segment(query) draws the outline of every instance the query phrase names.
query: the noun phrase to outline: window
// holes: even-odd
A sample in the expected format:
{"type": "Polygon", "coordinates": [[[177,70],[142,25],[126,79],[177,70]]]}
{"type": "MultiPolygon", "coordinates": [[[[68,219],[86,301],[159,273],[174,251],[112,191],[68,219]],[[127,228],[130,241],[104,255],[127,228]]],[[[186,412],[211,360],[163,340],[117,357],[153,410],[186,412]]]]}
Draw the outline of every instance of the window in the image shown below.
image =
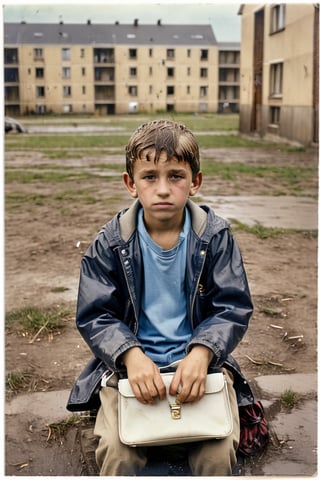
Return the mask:
{"type": "Polygon", "coordinates": [[[272,7],[271,8],[271,20],[270,33],[274,33],[283,30],[285,27],[285,4],[279,4],[272,7]]]}
{"type": "Polygon", "coordinates": [[[82,76],[85,76],[86,75],[86,71],[85,67],[82,67],[81,72],[82,70],[82,76]]]}
{"type": "Polygon", "coordinates": [[[167,59],[174,59],[175,55],[175,50],[173,49],[167,49],[167,59]]]}
{"type": "Polygon", "coordinates": [[[200,71],[200,77],[205,78],[208,76],[208,69],[206,68],[201,68],[200,71]]]}
{"type": "Polygon", "coordinates": [[[279,125],[280,123],[280,107],[276,106],[271,106],[270,109],[270,123],[273,125],[279,125]]]}
{"type": "Polygon", "coordinates": [[[135,67],[130,67],[129,70],[129,76],[132,77],[136,77],[137,75],[137,68],[135,67]]]}
{"type": "Polygon", "coordinates": [[[275,63],[270,66],[270,95],[271,97],[282,96],[283,82],[283,63],[275,63]]]}
{"type": "Polygon", "coordinates": [[[45,97],[45,87],[43,86],[36,86],[36,97],[45,97]]]}
{"type": "Polygon", "coordinates": [[[70,97],[71,95],[71,86],[63,86],[63,97],[70,97]]]}
{"type": "Polygon", "coordinates": [[[85,95],[86,93],[86,86],[82,86],[82,94],[85,95]]]}
{"type": "Polygon", "coordinates": [[[80,57],[83,58],[85,57],[85,50],[86,49],[82,48],[80,50],[80,57]]]}
{"type": "Polygon", "coordinates": [[[63,113],[72,113],[72,105],[70,104],[67,104],[63,105],[63,113]]]}
{"type": "Polygon", "coordinates": [[[206,97],[208,92],[208,87],[206,86],[200,86],[200,97],[206,97]]]}
{"type": "Polygon", "coordinates": [[[35,110],[37,114],[45,114],[46,112],[46,106],[42,104],[37,104],[35,110]]]}
{"type": "Polygon", "coordinates": [[[44,68],[36,68],[35,71],[35,77],[38,78],[44,78],[44,68]]]}
{"type": "Polygon", "coordinates": [[[186,92],[189,96],[190,92],[190,86],[187,86],[186,91],[186,92]]]}
{"type": "Polygon", "coordinates": [[[62,67],[62,78],[70,78],[71,76],[71,68],[69,67],[62,67]]]}
{"type": "Polygon", "coordinates": [[[61,52],[62,54],[62,60],[68,60],[66,61],[70,60],[71,57],[70,52],[70,48],[62,48],[61,52]]]}
{"type": "Polygon", "coordinates": [[[167,95],[174,95],[174,86],[167,86],[167,95]]]}
{"type": "Polygon", "coordinates": [[[208,50],[206,49],[201,49],[200,58],[203,62],[203,60],[208,60],[208,50]]]}
{"type": "Polygon", "coordinates": [[[41,48],[34,48],[34,60],[42,60],[43,58],[43,49],[41,48]]]}
{"type": "Polygon", "coordinates": [[[191,67],[188,67],[187,70],[187,75],[190,76],[191,74],[191,67]]]}
{"type": "Polygon", "coordinates": [[[137,96],[138,92],[138,90],[137,86],[130,86],[129,85],[128,90],[129,95],[133,96],[137,96]]]}
{"type": "Polygon", "coordinates": [[[191,56],[191,49],[187,49],[187,57],[190,58],[191,56]]]}
{"type": "Polygon", "coordinates": [[[149,69],[149,76],[152,76],[153,72],[152,66],[150,66],[149,69]]]}
{"type": "Polygon", "coordinates": [[[174,77],[174,68],[172,67],[168,67],[167,70],[167,76],[170,77],[174,77]]]}
{"type": "Polygon", "coordinates": [[[149,94],[152,94],[153,92],[153,86],[151,85],[149,85],[149,94]]]}
{"type": "Polygon", "coordinates": [[[153,50],[151,47],[149,50],[149,57],[152,57],[153,55],[153,50]]]}
{"type": "Polygon", "coordinates": [[[137,59],[137,49],[134,49],[130,48],[129,51],[129,58],[132,59],[137,59]]]}

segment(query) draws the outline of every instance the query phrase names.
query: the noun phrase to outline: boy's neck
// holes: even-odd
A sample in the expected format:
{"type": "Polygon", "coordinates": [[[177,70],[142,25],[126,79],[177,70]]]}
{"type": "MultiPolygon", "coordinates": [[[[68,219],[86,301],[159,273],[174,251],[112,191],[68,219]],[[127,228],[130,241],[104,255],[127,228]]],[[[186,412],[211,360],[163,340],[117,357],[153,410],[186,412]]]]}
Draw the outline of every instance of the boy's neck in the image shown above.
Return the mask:
{"type": "Polygon", "coordinates": [[[169,250],[175,247],[178,243],[180,234],[183,229],[184,223],[184,214],[183,214],[180,222],[170,223],[172,222],[159,222],[156,224],[149,225],[145,220],[145,227],[153,241],[158,245],[164,250],[169,250]]]}

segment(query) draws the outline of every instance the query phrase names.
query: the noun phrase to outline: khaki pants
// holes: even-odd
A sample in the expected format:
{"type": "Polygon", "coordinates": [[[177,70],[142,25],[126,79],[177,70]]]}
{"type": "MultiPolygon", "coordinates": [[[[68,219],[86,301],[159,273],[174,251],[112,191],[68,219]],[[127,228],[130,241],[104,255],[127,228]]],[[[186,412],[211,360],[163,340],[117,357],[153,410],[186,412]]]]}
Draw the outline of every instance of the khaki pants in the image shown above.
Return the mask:
{"type": "MultiPolygon", "coordinates": [[[[96,459],[100,472],[100,476],[133,476],[138,474],[146,464],[147,460],[147,449],[144,447],[131,447],[121,444],[118,433],[118,420],[117,397],[118,393],[116,388],[108,387],[103,387],[100,392],[101,406],[98,412],[94,432],[99,438],[99,443],[96,452],[96,459]]],[[[223,371],[226,375],[234,426],[231,435],[224,439],[193,443],[188,454],[189,465],[194,476],[228,476],[232,474],[232,469],[236,462],[236,451],[238,446],[240,433],[238,408],[235,391],[233,387],[233,381],[232,374],[226,370],[223,371]]]]}

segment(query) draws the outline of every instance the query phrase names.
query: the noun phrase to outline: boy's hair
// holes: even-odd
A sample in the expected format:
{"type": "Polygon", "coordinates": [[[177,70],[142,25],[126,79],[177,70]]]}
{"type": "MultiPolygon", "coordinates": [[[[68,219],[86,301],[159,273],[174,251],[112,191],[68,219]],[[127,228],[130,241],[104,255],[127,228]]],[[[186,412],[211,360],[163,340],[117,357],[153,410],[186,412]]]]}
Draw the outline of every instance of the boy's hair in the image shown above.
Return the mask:
{"type": "Polygon", "coordinates": [[[154,161],[158,163],[161,152],[166,151],[168,159],[175,157],[178,161],[189,163],[192,171],[192,176],[194,179],[200,170],[200,165],[199,146],[192,132],[185,126],[169,120],[155,120],[141,125],[132,135],[126,148],[126,171],[133,180],[133,170],[134,162],[139,159],[142,153],[146,149],[155,149],[155,157],[154,161]]]}

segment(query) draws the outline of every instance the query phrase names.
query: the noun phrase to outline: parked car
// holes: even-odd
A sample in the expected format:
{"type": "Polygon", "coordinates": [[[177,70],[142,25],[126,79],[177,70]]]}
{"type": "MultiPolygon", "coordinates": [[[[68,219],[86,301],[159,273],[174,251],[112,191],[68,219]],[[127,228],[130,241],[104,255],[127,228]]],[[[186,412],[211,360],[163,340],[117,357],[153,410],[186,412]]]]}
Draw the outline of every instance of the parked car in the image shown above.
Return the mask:
{"type": "Polygon", "coordinates": [[[26,131],[26,130],[21,123],[11,117],[5,116],[5,133],[7,133],[13,130],[15,130],[19,133],[25,133],[26,131]]]}

